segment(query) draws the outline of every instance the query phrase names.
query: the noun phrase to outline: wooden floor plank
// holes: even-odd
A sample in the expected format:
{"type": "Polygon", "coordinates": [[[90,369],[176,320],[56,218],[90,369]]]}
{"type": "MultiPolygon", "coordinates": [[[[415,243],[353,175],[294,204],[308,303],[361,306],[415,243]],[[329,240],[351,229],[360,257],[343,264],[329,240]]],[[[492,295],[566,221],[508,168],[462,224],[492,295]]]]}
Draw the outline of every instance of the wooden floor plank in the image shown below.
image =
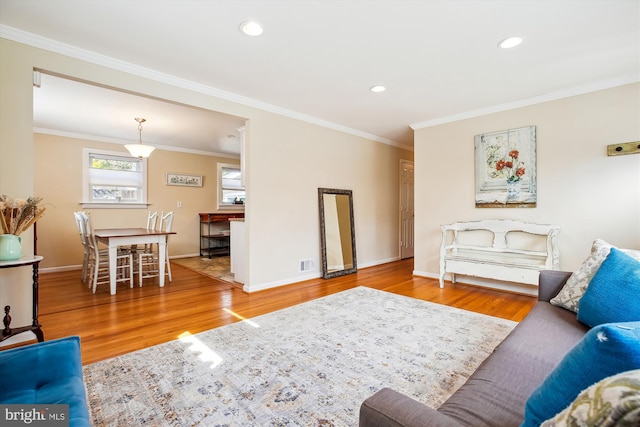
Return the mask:
{"type": "Polygon", "coordinates": [[[40,322],[47,340],[73,335],[81,336],[84,365],[176,339],[181,333],[188,332],[193,334],[238,321],[239,317],[250,318],[359,286],[365,286],[385,291],[516,321],[521,321],[535,303],[535,298],[460,284],[447,283],[444,289],[439,289],[437,280],[412,276],[413,260],[408,259],[359,270],[354,274],[328,280],[316,279],[248,294],[236,286],[200,274],[172,263],[173,281],[159,289],[156,278],[134,289],[119,283],[116,295],[110,296],[108,286],[99,288],[94,295],[80,280],[80,271],[40,274],[40,322]]]}

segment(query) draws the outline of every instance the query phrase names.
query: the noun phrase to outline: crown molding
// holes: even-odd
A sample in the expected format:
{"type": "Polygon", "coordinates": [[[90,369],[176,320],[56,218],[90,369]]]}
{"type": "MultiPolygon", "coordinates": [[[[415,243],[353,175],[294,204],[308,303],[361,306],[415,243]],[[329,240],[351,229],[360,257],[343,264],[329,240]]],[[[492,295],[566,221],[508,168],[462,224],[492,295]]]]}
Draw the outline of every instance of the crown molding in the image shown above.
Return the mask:
{"type": "Polygon", "coordinates": [[[91,63],[170,85],[273,113],[356,136],[405,149],[412,148],[392,140],[358,130],[322,119],[277,106],[181,78],[93,52],[4,25],[0,25],[0,37],[91,63]]]}
{"type": "MultiPolygon", "coordinates": [[[[42,134],[84,140],[101,142],[118,145],[123,147],[126,144],[138,142],[136,141],[125,141],[117,139],[73,132],[68,132],[45,128],[34,127],[32,132],[42,134]]],[[[158,149],[169,151],[193,154],[232,159],[239,160],[240,154],[223,153],[190,149],[172,146],[168,146],[155,144],[148,144],[146,145],[151,145],[158,149]]]]}
{"type": "Polygon", "coordinates": [[[599,91],[640,81],[640,73],[638,73],[601,81],[553,92],[543,95],[497,105],[439,118],[411,124],[410,127],[415,130],[431,127],[486,115],[515,109],[583,94],[599,91]]]}

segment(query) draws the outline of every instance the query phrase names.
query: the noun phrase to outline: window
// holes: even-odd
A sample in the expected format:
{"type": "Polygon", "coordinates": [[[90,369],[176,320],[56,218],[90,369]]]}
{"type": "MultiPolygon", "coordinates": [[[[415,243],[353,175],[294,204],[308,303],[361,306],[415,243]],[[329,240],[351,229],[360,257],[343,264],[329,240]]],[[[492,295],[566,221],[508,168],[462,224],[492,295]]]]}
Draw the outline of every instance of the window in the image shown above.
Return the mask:
{"type": "Polygon", "coordinates": [[[225,164],[218,163],[218,180],[219,184],[218,193],[218,207],[220,208],[241,207],[237,205],[243,206],[245,201],[245,190],[242,184],[242,175],[239,165],[225,164]]]}
{"type": "Polygon", "coordinates": [[[84,148],[83,153],[84,166],[83,171],[83,205],[92,205],[86,207],[94,207],[103,205],[99,207],[146,207],[146,159],[140,159],[118,152],[113,152],[84,148]]]}

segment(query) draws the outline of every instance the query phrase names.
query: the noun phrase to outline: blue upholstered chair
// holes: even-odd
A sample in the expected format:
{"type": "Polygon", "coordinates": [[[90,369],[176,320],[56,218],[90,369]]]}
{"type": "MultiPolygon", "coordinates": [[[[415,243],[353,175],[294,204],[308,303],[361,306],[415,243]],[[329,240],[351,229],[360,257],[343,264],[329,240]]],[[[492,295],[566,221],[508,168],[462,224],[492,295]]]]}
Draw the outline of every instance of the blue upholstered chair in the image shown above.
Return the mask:
{"type": "Polygon", "coordinates": [[[0,388],[0,404],[69,404],[69,427],[91,426],[87,403],[85,387],[83,380],[80,340],[76,335],[56,340],[47,341],[7,350],[0,351],[0,377],[2,384],[0,388]]]}

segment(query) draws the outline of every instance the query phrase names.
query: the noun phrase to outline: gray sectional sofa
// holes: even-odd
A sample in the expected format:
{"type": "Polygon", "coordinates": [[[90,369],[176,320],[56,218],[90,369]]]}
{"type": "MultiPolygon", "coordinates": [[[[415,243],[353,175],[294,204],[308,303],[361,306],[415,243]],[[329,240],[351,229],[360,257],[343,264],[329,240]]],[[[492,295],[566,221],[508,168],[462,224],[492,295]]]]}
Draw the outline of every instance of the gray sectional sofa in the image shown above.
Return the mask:
{"type": "Polygon", "coordinates": [[[478,368],[461,388],[436,410],[388,388],[382,389],[362,403],[360,410],[360,427],[412,426],[449,427],[471,426],[476,427],[488,426],[495,427],[519,426],[523,422],[526,402],[532,393],[563,358],[581,339],[590,328],[578,322],[575,313],[553,305],[549,302],[562,288],[571,273],[559,271],[542,271],[539,280],[539,295],[537,303],[526,317],[478,368]]]}

